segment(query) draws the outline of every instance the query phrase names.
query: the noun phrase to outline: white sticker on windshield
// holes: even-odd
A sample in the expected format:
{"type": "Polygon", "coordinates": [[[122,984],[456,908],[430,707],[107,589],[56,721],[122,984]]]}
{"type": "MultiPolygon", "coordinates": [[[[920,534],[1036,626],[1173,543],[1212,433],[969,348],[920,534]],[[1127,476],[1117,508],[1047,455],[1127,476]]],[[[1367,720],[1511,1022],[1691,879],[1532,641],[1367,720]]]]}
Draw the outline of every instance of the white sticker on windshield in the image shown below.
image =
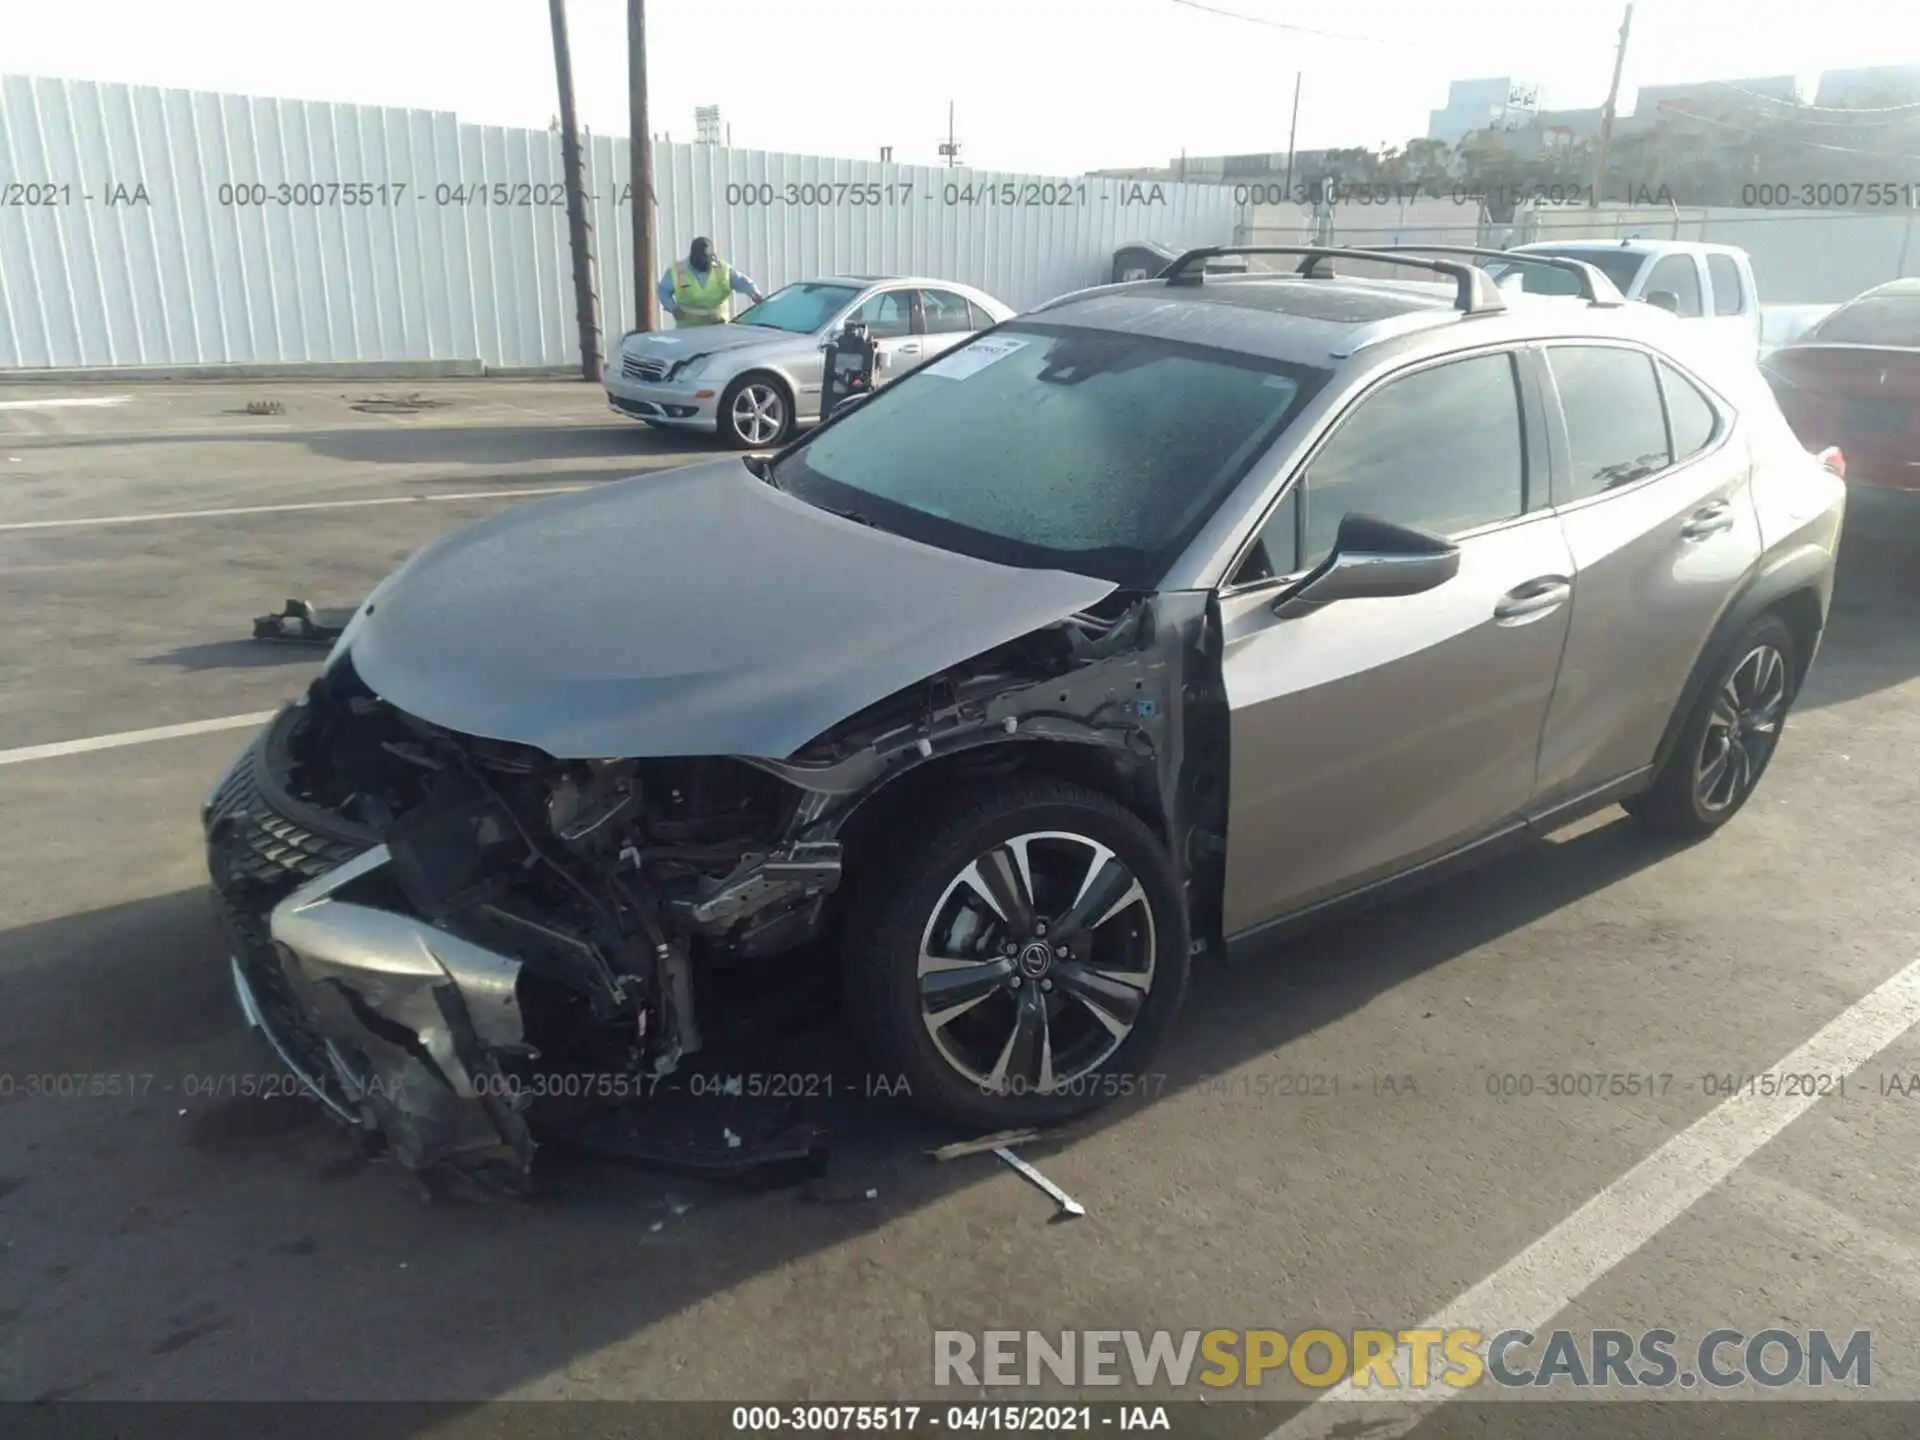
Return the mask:
{"type": "Polygon", "coordinates": [[[955,351],[926,367],[921,373],[957,379],[964,379],[1030,344],[1030,339],[1011,337],[988,337],[955,351]]]}

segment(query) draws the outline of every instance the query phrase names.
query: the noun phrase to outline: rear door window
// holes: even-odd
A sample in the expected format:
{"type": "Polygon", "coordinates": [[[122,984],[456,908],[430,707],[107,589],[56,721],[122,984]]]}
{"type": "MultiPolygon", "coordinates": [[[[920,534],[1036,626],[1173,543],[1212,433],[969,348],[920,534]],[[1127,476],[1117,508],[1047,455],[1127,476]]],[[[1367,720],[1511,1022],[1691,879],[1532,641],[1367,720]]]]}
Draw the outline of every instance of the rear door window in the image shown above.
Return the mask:
{"type": "Polygon", "coordinates": [[[1683,318],[1696,318],[1702,315],[1702,295],[1696,263],[1692,255],[1668,255],[1655,263],[1642,293],[1643,298],[1649,297],[1656,291],[1667,291],[1678,297],[1676,314],[1683,318]]]}
{"type": "Polygon", "coordinates": [[[1651,356],[1638,350],[1595,345],[1550,347],[1546,353],[1563,414],[1571,456],[1570,501],[1587,498],[1634,482],[1667,467],[1671,462],[1665,414],[1651,356]]]}
{"type": "Polygon", "coordinates": [[[925,318],[926,334],[967,333],[973,328],[966,299],[949,291],[928,288],[920,291],[925,318]]]}
{"type": "Polygon", "coordinates": [[[1729,256],[1715,253],[1706,257],[1709,280],[1713,294],[1713,308],[1715,316],[1732,316],[1741,314],[1745,303],[1744,291],[1739,268],[1729,256]]]}

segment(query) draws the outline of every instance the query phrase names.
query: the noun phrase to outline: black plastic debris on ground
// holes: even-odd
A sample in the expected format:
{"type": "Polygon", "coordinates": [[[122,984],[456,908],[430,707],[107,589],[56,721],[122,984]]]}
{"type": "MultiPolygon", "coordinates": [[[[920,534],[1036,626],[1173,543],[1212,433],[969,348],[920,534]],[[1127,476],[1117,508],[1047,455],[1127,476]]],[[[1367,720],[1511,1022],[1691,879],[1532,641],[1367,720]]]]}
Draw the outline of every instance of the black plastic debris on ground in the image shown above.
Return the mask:
{"type": "Polygon", "coordinates": [[[303,599],[291,598],[286,601],[282,612],[256,617],[253,622],[253,639],[308,645],[330,645],[339,637],[353,613],[352,608],[316,609],[303,599]]]}

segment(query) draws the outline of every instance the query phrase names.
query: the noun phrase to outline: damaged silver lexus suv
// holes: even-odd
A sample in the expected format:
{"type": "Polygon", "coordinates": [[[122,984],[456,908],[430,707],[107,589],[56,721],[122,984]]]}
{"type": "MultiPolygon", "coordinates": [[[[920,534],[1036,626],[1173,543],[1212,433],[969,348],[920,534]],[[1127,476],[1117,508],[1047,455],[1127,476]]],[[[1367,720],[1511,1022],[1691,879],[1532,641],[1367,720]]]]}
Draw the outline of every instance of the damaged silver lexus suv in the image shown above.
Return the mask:
{"type": "Polygon", "coordinates": [[[1298,269],[1222,277],[1195,251],[1158,279],[1076,293],[993,329],[849,408],[772,459],[720,460],[514,507],[430,543],[365,599],[311,690],[271,723],[213,791],[203,821],[242,1006],[319,1098],[406,1164],[525,1184],[541,1125],[534,1076],[598,1076],[583,1092],[630,1106],[701,1047],[702,1020],[746,999],[744,975],[769,957],[842,970],[847,1014],[875,1061],[932,1111],[985,1128],[1050,1121],[1100,1104],[1145,1063],[1180,1004],[1192,956],[1252,945],[1286,925],[1617,802],[1662,831],[1704,836],[1736,813],[1761,779],[1822,634],[1844,504],[1842,481],[1796,443],[1754,367],[1687,350],[1684,330],[1573,260],[1579,297],[1503,295],[1482,255],[1287,249],[1298,269]]]}

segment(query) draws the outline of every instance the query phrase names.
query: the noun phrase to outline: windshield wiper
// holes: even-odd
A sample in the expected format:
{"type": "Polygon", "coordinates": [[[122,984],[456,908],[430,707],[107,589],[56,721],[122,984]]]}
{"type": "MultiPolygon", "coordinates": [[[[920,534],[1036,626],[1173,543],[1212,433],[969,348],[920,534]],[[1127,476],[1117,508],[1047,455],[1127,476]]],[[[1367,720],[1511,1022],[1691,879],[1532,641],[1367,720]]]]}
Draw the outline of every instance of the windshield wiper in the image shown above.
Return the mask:
{"type": "Polygon", "coordinates": [[[782,488],[775,476],[771,458],[750,455],[742,457],[743,464],[754,475],[777,490],[782,488]]]}

